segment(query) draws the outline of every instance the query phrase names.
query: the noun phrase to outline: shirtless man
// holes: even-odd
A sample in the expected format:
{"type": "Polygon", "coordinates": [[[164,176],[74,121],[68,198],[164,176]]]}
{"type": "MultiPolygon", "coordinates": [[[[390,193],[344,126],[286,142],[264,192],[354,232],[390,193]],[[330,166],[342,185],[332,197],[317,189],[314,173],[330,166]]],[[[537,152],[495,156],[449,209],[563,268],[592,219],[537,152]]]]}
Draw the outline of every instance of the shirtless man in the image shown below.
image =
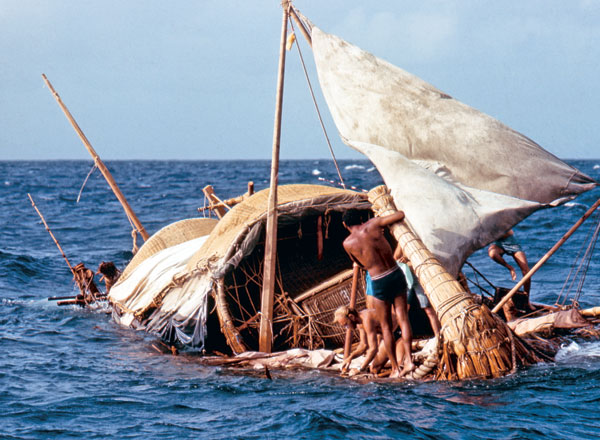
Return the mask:
{"type": "MultiPolygon", "coordinates": [[[[365,371],[369,365],[378,353],[379,349],[379,344],[378,337],[381,333],[381,326],[374,309],[365,309],[358,312],[354,309],[347,306],[341,306],[334,313],[334,322],[344,327],[356,327],[359,331],[360,341],[358,345],[342,363],[341,372],[345,373],[348,369],[352,360],[366,353],[365,358],[358,372],[365,371]]],[[[375,371],[372,365],[370,370],[373,374],[375,371]]]]}
{"type": "MultiPolygon", "coordinates": [[[[515,269],[504,260],[503,255],[506,254],[513,257],[524,277],[530,270],[528,264],[525,254],[514,237],[514,233],[511,228],[501,237],[489,246],[488,250],[488,254],[491,259],[509,270],[513,281],[516,280],[517,276],[515,269]]],[[[528,299],[528,308],[532,308],[529,302],[529,295],[531,282],[528,279],[524,284],[523,289],[528,299]]]]}
{"type": "Polygon", "coordinates": [[[106,296],[110,291],[111,287],[117,282],[120,275],[120,271],[116,267],[113,262],[101,262],[97,271],[96,274],[102,274],[101,281],[104,280],[106,287],[106,296]]]}
{"type": "Polygon", "coordinates": [[[350,231],[350,235],[343,242],[344,248],[352,260],[368,271],[372,281],[373,295],[370,299],[370,303],[380,324],[385,348],[392,366],[392,377],[399,377],[413,370],[414,366],[411,356],[412,330],[408,319],[407,304],[406,282],[403,274],[397,265],[390,245],[384,235],[384,227],[403,220],[405,215],[401,210],[391,215],[380,217],[374,217],[363,224],[360,210],[350,210],[345,212],[342,219],[345,227],[350,231]],[[392,304],[402,332],[402,343],[404,347],[404,358],[402,372],[397,365],[403,359],[397,360],[394,348],[395,342],[392,330],[392,304]]]}

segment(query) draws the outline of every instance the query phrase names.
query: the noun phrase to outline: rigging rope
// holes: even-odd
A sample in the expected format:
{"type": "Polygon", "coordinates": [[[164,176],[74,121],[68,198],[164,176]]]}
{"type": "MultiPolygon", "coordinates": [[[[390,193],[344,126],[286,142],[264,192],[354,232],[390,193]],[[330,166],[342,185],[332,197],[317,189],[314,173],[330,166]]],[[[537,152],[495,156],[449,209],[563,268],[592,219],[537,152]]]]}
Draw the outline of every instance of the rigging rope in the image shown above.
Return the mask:
{"type": "MultiPolygon", "coordinates": [[[[495,290],[498,288],[490,281],[478,270],[469,262],[465,260],[465,264],[469,266],[474,272],[476,277],[479,276],[485,281],[495,290]]],[[[466,277],[466,275],[465,274],[465,278],[481,290],[490,296],[493,297],[495,296],[489,292],[481,286],[478,280],[474,281],[466,277]]]]}
{"type": "MultiPolygon", "coordinates": [[[[135,255],[139,249],[137,245],[137,235],[139,232],[129,214],[126,211],[126,216],[132,228],[131,234],[133,239],[132,252],[135,255]]],[[[87,182],[92,174],[98,167],[98,161],[94,159],[94,164],[88,173],[81,187],[77,198],[76,203],[79,203],[83,190],[87,183],[87,182]]]]}
{"type": "MultiPolygon", "coordinates": [[[[302,53],[299,45],[296,40],[296,45],[298,52],[305,76],[318,117],[319,121],[328,145],[335,166],[340,180],[340,182],[343,188],[346,189],[346,186],[343,179],[328,135],[317,103],[311,82],[307,71],[302,53]]],[[[295,31],[292,21],[290,17],[289,21],[293,32],[295,31]]]]}
{"type": "Polygon", "coordinates": [[[575,283],[578,279],[577,287],[572,302],[577,303],[581,294],[589,266],[590,266],[600,232],[600,214],[598,214],[598,220],[597,225],[592,227],[581,247],[568,275],[556,300],[556,304],[564,306],[575,283]],[[581,258],[580,257],[587,242],[587,247],[581,258]],[[564,299],[560,302],[563,295],[564,292],[564,299]]]}
{"type": "Polygon", "coordinates": [[[575,302],[578,302],[582,291],[585,280],[594,252],[600,230],[600,214],[598,223],[595,228],[592,238],[586,250],[585,259],[584,263],[581,264],[584,266],[582,275],[580,279],[574,299],[575,302]]]}
{"type": "Polygon", "coordinates": [[[77,198],[76,203],[79,203],[81,195],[86,184],[88,180],[91,175],[97,168],[97,163],[95,160],[94,164],[87,175],[81,187],[77,198]]]}

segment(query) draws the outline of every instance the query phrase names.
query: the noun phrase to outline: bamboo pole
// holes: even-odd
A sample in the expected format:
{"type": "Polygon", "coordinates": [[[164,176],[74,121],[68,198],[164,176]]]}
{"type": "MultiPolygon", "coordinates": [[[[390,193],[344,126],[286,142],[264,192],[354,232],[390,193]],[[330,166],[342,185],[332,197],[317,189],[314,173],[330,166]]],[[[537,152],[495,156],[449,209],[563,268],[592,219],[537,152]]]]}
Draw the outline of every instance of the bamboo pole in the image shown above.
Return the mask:
{"type": "Polygon", "coordinates": [[[84,287],[80,284],[79,279],[74,269],[63,250],[61,246],[49,227],[44,217],[40,211],[37,207],[30,193],[27,193],[33,207],[41,219],[47,231],[58,248],[61,254],[74,277],[75,280],[82,295],[85,295],[85,291],[84,287]]]}
{"type": "MultiPolygon", "coordinates": [[[[210,205],[198,209],[199,212],[203,212],[207,210],[213,210],[217,211],[218,208],[225,208],[229,210],[234,206],[242,202],[254,194],[254,183],[250,180],[247,185],[247,192],[243,195],[224,200],[219,199],[214,192],[214,188],[210,185],[208,185],[202,190],[210,203],[210,205]],[[207,192],[207,188],[210,193],[209,195],[207,192]]],[[[219,216],[220,219],[226,212],[222,211],[219,216]]]]}
{"type": "Polygon", "coordinates": [[[533,275],[567,240],[600,205],[600,199],[598,199],[574,225],[561,238],[534,266],[502,299],[492,310],[492,312],[497,313],[502,307],[533,275]]]}
{"type": "Polygon", "coordinates": [[[298,14],[298,12],[294,6],[290,4],[290,8],[291,14],[294,20],[298,25],[300,29],[300,30],[310,47],[312,48],[312,40],[311,36],[307,30],[304,23],[300,18],[298,14]]]}
{"type": "Polygon", "coordinates": [[[148,234],[128,203],[125,197],[120,190],[110,172],[100,158],[71,114],[47,78],[45,74],[41,74],[43,79],[58,103],[64,113],[79,136],[84,145],[94,160],[95,163],[103,175],[119,201],[123,207],[127,216],[133,223],[138,232],[145,242],[149,238],[148,234]]]}
{"type": "Polygon", "coordinates": [[[273,304],[275,281],[275,272],[277,237],[277,196],[281,123],[284,83],[287,25],[289,14],[289,2],[286,0],[282,1],[283,14],[279,60],[278,77],[273,142],[271,171],[265,246],[265,253],[263,283],[261,295],[261,318],[260,323],[259,346],[260,351],[270,353],[272,349],[273,330],[272,326],[273,304]]]}
{"type": "Polygon", "coordinates": [[[593,317],[600,316],[600,307],[596,306],[591,308],[581,310],[580,312],[582,316],[587,317],[593,317]]]}
{"type": "Polygon", "coordinates": [[[207,185],[202,190],[204,194],[209,201],[209,206],[208,208],[213,210],[217,215],[219,219],[223,217],[226,213],[226,209],[231,210],[226,201],[223,201],[217,197],[212,186],[213,185],[207,185]]]}
{"type": "MultiPolygon", "coordinates": [[[[360,271],[360,267],[355,262],[353,265],[353,274],[352,281],[349,308],[355,308],[356,304],[357,289],[358,283],[358,278],[360,271]]],[[[349,326],[346,331],[344,350],[344,359],[349,358],[352,341],[353,329],[349,326]]]]}

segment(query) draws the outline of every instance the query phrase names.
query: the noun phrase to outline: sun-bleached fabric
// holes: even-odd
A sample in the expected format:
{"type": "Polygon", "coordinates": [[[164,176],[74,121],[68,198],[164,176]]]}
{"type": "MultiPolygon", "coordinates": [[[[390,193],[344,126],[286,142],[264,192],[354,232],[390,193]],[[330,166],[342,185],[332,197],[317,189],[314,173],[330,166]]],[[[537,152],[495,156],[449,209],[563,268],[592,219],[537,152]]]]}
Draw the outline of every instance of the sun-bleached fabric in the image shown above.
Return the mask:
{"type": "Polygon", "coordinates": [[[398,208],[404,210],[413,230],[454,276],[469,254],[502,235],[508,229],[539,208],[563,203],[596,186],[597,182],[554,156],[530,139],[491,117],[460,102],[417,77],[333,35],[328,34],[312,26],[312,46],[320,84],[327,103],[343,141],[368,157],[376,166],[389,188],[398,208]]]}
{"type": "Polygon", "coordinates": [[[187,276],[186,267],[190,259],[206,241],[207,235],[165,249],[151,256],[138,265],[124,281],[116,284],[110,291],[109,298],[122,313],[114,315],[116,320],[122,325],[148,330],[161,334],[172,329],[178,332],[178,336],[183,343],[203,339],[206,310],[206,297],[212,286],[209,277],[199,277],[191,278],[187,276]],[[160,294],[167,292],[162,300],[159,313],[155,313],[148,322],[141,323],[135,321],[135,314],[150,305],[160,294]],[[191,334],[184,332],[187,327],[191,329],[191,334]]]}

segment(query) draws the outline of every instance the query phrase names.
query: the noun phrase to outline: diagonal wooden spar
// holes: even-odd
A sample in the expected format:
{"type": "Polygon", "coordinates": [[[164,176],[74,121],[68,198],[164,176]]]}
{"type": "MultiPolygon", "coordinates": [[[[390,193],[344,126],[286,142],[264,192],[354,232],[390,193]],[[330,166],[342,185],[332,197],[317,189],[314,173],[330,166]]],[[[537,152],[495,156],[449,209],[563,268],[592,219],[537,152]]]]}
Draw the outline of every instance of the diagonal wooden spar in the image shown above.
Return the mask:
{"type": "MultiPolygon", "coordinates": [[[[28,193],[29,200],[42,221],[47,231],[58,248],[66,263],[70,270],[73,275],[75,281],[82,295],[85,295],[85,287],[81,283],[79,278],[61,246],[48,225],[44,217],[36,205],[30,193],[28,193]]],[[[72,297],[66,297],[63,299],[72,299],[72,297]]],[[[61,297],[57,299],[62,299],[61,297]]]]}
{"type": "Polygon", "coordinates": [[[561,238],[535,265],[501,300],[492,310],[492,312],[497,313],[502,307],[532,276],[566,241],[581,225],[589,217],[600,207],[600,199],[598,199],[574,225],[561,238]]]}
{"type": "Polygon", "coordinates": [[[55,98],[57,102],[75,130],[86,148],[94,160],[95,163],[103,175],[119,201],[123,207],[127,216],[131,220],[137,231],[145,241],[149,238],[148,234],[128,203],[125,197],[120,190],[110,172],[98,155],[77,123],[44,73],[42,78],[55,98]]]}

